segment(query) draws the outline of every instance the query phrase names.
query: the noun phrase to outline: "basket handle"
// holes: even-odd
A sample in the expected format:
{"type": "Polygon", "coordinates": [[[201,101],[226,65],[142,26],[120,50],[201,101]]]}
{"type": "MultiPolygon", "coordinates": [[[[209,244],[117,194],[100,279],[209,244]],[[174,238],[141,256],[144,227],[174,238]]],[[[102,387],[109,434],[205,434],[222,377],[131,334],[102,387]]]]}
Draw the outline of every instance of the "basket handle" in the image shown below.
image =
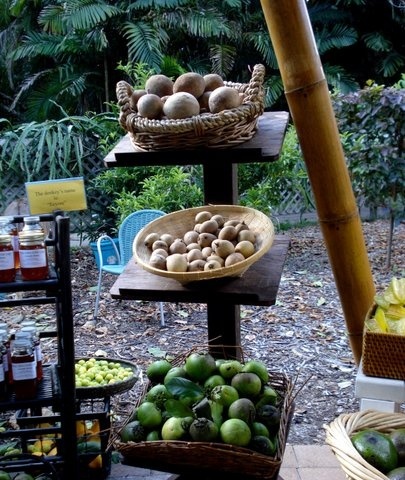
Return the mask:
{"type": "Polygon", "coordinates": [[[118,104],[120,107],[120,111],[119,122],[122,127],[127,130],[126,126],[127,116],[131,113],[130,102],[130,98],[133,92],[133,89],[130,84],[125,81],[119,81],[116,86],[116,95],[118,100],[118,104]]]}
{"type": "Polygon", "coordinates": [[[258,102],[256,101],[262,102],[264,95],[264,90],[263,86],[265,74],[265,67],[261,64],[256,64],[253,68],[251,79],[247,85],[245,92],[245,97],[244,102],[258,102]]]}

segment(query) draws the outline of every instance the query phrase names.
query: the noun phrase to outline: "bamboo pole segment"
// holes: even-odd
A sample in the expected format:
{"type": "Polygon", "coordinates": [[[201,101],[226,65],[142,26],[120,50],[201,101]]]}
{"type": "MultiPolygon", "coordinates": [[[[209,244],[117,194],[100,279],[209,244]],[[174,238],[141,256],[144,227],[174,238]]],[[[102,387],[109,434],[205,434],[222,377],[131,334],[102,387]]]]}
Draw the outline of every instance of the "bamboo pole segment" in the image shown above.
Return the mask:
{"type": "Polygon", "coordinates": [[[359,364],[361,357],[364,320],[367,312],[373,302],[375,289],[364,240],[360,218],[346,164],[327,84],[315,42],[310,21],[304,0],[260,0],[279,66],[292,119],[295,125],[315,200],[319,220],[343,310],[351,347],[356,363],[359,364]]]}

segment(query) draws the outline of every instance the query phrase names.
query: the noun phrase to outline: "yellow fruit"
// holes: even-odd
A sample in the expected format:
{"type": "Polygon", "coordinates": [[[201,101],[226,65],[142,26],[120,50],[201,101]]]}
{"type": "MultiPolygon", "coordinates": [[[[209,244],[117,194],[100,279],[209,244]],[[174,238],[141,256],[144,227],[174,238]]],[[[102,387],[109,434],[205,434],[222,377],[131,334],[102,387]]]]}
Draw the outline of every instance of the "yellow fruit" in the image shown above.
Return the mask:
{"type": "Polygon", "coordinates": [[[94,458],[88,465],[89,468],[96,469],[101,469],[102,467],[102,455],[100,454],[94,458]]]}

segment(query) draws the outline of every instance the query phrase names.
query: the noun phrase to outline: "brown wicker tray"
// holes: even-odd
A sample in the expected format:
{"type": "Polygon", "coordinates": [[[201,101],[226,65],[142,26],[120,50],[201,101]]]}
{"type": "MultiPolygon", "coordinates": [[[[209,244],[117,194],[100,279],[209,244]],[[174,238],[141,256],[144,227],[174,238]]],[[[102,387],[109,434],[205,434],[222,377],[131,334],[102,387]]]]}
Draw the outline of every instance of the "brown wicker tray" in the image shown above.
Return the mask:
{"type": "MultiPolygon", "coordinates": [[[[122,443],[118,440],[114,442],[114,446],[124,457],[124,463],[142,468],[148,468],[161,471],[183,474],[213,475],[216,479],[219,473],[222,478],[232,478],[276,480],[282,461],[294,408],[291,382],[284,374],[269,372],[271,385],[275,388],[282,398],[282,414],[277,441],[277,451],[274,457],[264,455],[249,449],[221,443],[185,441],[151,441],[122,443]]],[[[141,404],[142,396],[137,404],[141,404]]]]}
{"type": "Polygon", "coordinates": [[[351,440],[351,436],[358,431],[366,429],[374,429],[386,433],[399,428],[405,428],[405,415],[400,413],[389,413],[379,412],[371,410],[345,414],[341,415],[328,425],[325,426],[326,434],[325,443],[330,446],[345,473],[350,480],[389,480],[386,476],[364,460],[354,447],[351,440]]]}
{"type": "MultiPolygon", "coordinates": [[[[363,337],[362,367],[364,375],[386,378],[405,380],[405,336],[391,333],[383,333],[373,332],[365,329],[363,337]]],[[[375,313],[376,305],[373,305],[367,315],[369,319],[375,313]]]]}
{"type": "Polygon", "coordinates": [[[254,66],[251,79],[247,84],[228,82],[224,84],[237,89],[240,93],[244,93],[244,99],[242,105],[236,108],[225,110],[216,114],[206,113],[180,120],[151,120],[140,116],[131,110],[130,103],[130,97],[133,91],[132,87],[125,81],[117,82],[116,91],[120,113],[119,121],[124,130],[128,132],[135,149],[143,151],[173,149],[218,148],[229,148],[244,142],[252,138],[256,132],[258,119],[264,111],[264,91],[263,86],[265,70],[263,65],[259,64],[254,66]]]}
{"type": "Polygon", "coordinates": [[[141,230],[135,238],[133,244],[133,252],[135,260],[145,270],[156,275],[172,278],[183,284],[197,281],[240,276],[254,263],[258,261],[272,246],[275,234],[274,226],[269,217],[257,210],[251,208],[234,205],[210,205],[182,210],[165,215],[151,222],[141,230]],[[149,262],[151,251],[144,243],[146,236],[150,233],[155,232],[159,234],[168,233],[181,238],[189,230],[193,229],[195,214],[204,210],[223,215],[227,219],[237,219],[245,222],[256,235],[256,252],[245,260],[230,266],[208,271],[186,272],[172,272],[152,267],[149,262]]]}

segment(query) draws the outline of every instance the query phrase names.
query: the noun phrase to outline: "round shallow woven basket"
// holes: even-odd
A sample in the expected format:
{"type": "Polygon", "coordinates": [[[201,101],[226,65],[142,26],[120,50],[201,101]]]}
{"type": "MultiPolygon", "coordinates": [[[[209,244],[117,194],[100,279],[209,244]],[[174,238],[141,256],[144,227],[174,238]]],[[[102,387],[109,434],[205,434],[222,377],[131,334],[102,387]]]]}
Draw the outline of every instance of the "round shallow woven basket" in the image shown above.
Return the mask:
{"type": "Polygon", "coordinates": [[[142,117],[132,110],[130,106],[130,99],[133,89],[126,81],[119,81],[116,86],[116,93],[120,110],[119,123],[130,135],[131,140],[136,149],[143,151],[170,149],[194,149],[199,147],[216,148],[228,148],[244,142],[252,138],[256,132],[258,119],[264,111],[264,92],[263,85],[265,73],[264,65],[259,64],[254,66],[250,80],[247,84],[228,82],[224,82],[226,86],[232,87],[244,95],[243,102],[239,107],[225,110],[217,114],[205,113],[184,119],[172,120],[167,119],[153,120],[142,117]]]}
{"type": "Polygon", "coordinates": [[[326,434],[326,444],[330,446],[345,473],[349,479],[356,480],[389,480],[386,476],[363,459],[352,444],[351,439],[352,435],[361,430],[368,429],[372,429],[387,433],[395,429],[401,428],[405,428],[405,415],[400,413],[388,413],[371,410],[366,410],[349,414],[342,414],[329,424],[325,426],[326,434]]]}
{"type": "Polygon", "coordinates": [[[259,260],[272,246],[275,234],[273,224],[269,218],[261,212],[252,208],[233,205],[211,205],[176,211],[161,217],[151,222],[141,230],[135,238],[133,244],[133,252],[135,260],[142,268],[151,273],[161,276],[172,278],[183,284],[204,280],[210,280],[228,277],[239,277],[253,264],[259,260]],[[256,234],[255,253],[243,261],[230,266],[208,271],[186,272],[174,272],[158,269],[150,265],[151,250],[145,246],[145,239],[148,234],[155,232],[159,234],[169,233],[176,238],[182,238],[187,231],[193,229],[195,224],[195,217],[197,213],[205,210],[209,211],[214,214],[220,214],[228,220],[235,219],[242,221],[256,234]]]}
{"type": "MultiPolygon", "coordinates": [[[[115,382],[110,384],[97,386],[81,387],[76,387],[76,397],[79,399],[91,399],[108,397],[117,394],[130,390],[135,384],[139,376],[139,369],[133,362],[101,357],[97,359],[116,363],[123,367],[130,368],[134,374],[125,380],[115,382]]],[[[84,358],[86,361],[88,358],[84,358]]]]}

